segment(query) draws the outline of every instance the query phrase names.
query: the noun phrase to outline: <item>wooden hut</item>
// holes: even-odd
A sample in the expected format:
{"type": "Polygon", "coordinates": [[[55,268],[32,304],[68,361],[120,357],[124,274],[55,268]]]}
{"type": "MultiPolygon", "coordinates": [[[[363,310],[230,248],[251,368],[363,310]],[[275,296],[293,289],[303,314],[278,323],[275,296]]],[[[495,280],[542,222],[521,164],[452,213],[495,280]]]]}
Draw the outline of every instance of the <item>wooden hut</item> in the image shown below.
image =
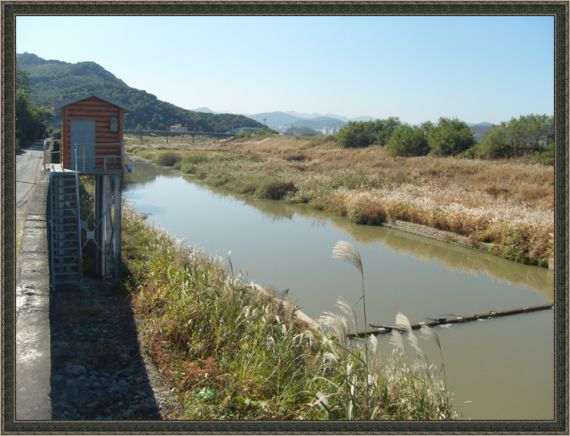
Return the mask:
{"type": "Polygon", "coordinates": [[[64,169],[76,170],[83,174],[111,174],[121,172],[124,164],[123,132],[124,124],[124,116],[127,111],[123,106],[92,94],[71,100],[60,106],[62,127],[61,140],[61,154],[60,161],[64,169]],[[77,155],[77,169],[75,163],[77,155]]]}

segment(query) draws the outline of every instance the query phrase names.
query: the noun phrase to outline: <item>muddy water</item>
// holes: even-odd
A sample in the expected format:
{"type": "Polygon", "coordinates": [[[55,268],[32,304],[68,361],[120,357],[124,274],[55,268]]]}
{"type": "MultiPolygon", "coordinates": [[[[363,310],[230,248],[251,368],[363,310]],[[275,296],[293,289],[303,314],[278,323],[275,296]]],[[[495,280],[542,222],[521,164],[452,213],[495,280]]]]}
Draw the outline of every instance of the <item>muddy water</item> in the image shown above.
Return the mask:
{"type": "MultiPolygon", "coordinates": [[[[138,210],[149,215],[149,220],[211,255],[227,258],[230,250],[234,271],[240,271],[249,279],[268,286],[279,292],[288,289],[288,298],[315,319],[324,311],[334,311],[338,296],[355,303],[360,297],[360,276],[353,266],[331,259],[331,251],[336,241],[342,239],[352,242],[359,250],[363,259],[367,292],[368,322],[391,323],[398,311],[404,313],[412,322],[447,314],[466,315],[552,302],[553,296],[553,272],[542,268],[526,266],[470,250],[389,229],[351,224],[348,220],[302,207],[229,195],[191,182],[177,173],[161,169],[137,160],[134,172],[126,176],[124,198],[138,210]]],[[[535,313],[477,322],[438,329],[443,350],[449,388],[454,394],[454,403],[464,419],[502,420],[523,419],[553,419],[553,311],[535,313]]],[[[439,354],[430,343],[423,343],[432,363],[440,364],[439,354]]],[[[380,344],[387,354],[390,347],[385,339],[380,344]]],[[[356,305],[357,313],[361,313],[361,306],[356,305]]]]}

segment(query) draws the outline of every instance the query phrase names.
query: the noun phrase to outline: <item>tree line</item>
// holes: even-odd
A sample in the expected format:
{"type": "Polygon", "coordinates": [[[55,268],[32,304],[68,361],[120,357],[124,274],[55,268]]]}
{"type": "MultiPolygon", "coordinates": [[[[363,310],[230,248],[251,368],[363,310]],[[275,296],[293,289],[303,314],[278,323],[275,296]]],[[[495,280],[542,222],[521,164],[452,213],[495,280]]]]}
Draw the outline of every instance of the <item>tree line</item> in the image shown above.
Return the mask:
{"type": "Polygon", "coordinates": [[[16,99],[15,104],[16,126],[16,138],[20,146],[24,147],[29,145],[46,134],[47,127],[53,115],[49,109],[40,107],[34,104],[29,97],[29,76],[21,70],[17,70],[16,79],[16,99]]]}
{"type": "Polygon", "coordinates": [[[552,161],[554,150],[554,125],[552,116],[531,114],[518,117],[494,126],[477,141],[467,123],[456,118],[441,117],[436,123],[426,122],[419,125],[412,125],[400,122],[399,118],[391,117],[386,119],[362,122],[351,122],[338,132],[336,139],[344,148],[367,147],[373,144],[384,146],[387,152],[394,156],[421,156],[425,155],[444,156],[454,156],[485,159],[511,158],[531,153],[539,153],[546,160],[552,161]]]}

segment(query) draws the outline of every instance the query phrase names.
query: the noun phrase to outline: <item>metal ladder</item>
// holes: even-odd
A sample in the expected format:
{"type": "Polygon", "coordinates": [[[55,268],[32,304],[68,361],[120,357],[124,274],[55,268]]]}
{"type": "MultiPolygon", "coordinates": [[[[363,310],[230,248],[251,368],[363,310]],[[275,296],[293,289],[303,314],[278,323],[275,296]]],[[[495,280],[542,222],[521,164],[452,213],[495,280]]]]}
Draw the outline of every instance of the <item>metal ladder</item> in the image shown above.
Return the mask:
{"type": "Polygon", "coordinates": [[[79,198],[79,184],[77,172],[68,171],[64,172],[50,172],[49,191],[50,256],[50,284],[53,289],[65,287],[75,287],[80,288],[82,275],[81,270],[82,259],[80,234],[81,230],[79,198]]]}

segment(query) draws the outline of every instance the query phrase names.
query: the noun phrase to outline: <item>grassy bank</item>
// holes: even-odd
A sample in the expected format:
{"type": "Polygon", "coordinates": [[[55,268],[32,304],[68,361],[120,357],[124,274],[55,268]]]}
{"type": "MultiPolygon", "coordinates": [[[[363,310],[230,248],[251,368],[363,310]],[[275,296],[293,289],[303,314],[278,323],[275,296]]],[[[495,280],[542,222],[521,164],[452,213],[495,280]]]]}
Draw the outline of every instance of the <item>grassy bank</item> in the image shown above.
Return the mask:
{"type": "Polygon", "coordinates": [[[438,368],[428,365],[420,351],[411,359],[397,347],[389,356],[381,356],[373,338],[369,344],[370,359],[365,366],[361,343],[347,340],[347,330],[354,330],[354,316],[344,303],[345,317],[327,313],[321,320],[321,329],[316,331],[297,319],[289,307],[257,292],[232,273],[224,270],[221,260],[208,258],[146,224],[141,216],[127,208],[123,215],[123,262],[125,266],[125,285],[130,294],[143,349],[152,359],[167,383],[176,394],[181,403],[181,419],[446,419],[451,418],[450,401],[438,368]]]}
{"type": "Polygon", "coordinates": [[[158,149],[155,144],[137,145],[135,140],[127,141],[127,151],[166,166],[171,166],[210,185],[222,187],[233,192],[263,198],[308,204],[316,208],[335,212],[357,223],[375,225],[390,220],[401,220],[429,226],[469,237],[475,247],[489,242],[492,253],[514,261],[545,266],[553,255],[553,196],[554,176],[552,167],[538,164],[524,158],[500,161],[485,161],[422,156],[405,158],[389,156],[382,147],[375,146],[363,149],[343,149],[329,138],[275,137],[258,140],[232,141],[191,146],[182,138],[158,149]]]}

